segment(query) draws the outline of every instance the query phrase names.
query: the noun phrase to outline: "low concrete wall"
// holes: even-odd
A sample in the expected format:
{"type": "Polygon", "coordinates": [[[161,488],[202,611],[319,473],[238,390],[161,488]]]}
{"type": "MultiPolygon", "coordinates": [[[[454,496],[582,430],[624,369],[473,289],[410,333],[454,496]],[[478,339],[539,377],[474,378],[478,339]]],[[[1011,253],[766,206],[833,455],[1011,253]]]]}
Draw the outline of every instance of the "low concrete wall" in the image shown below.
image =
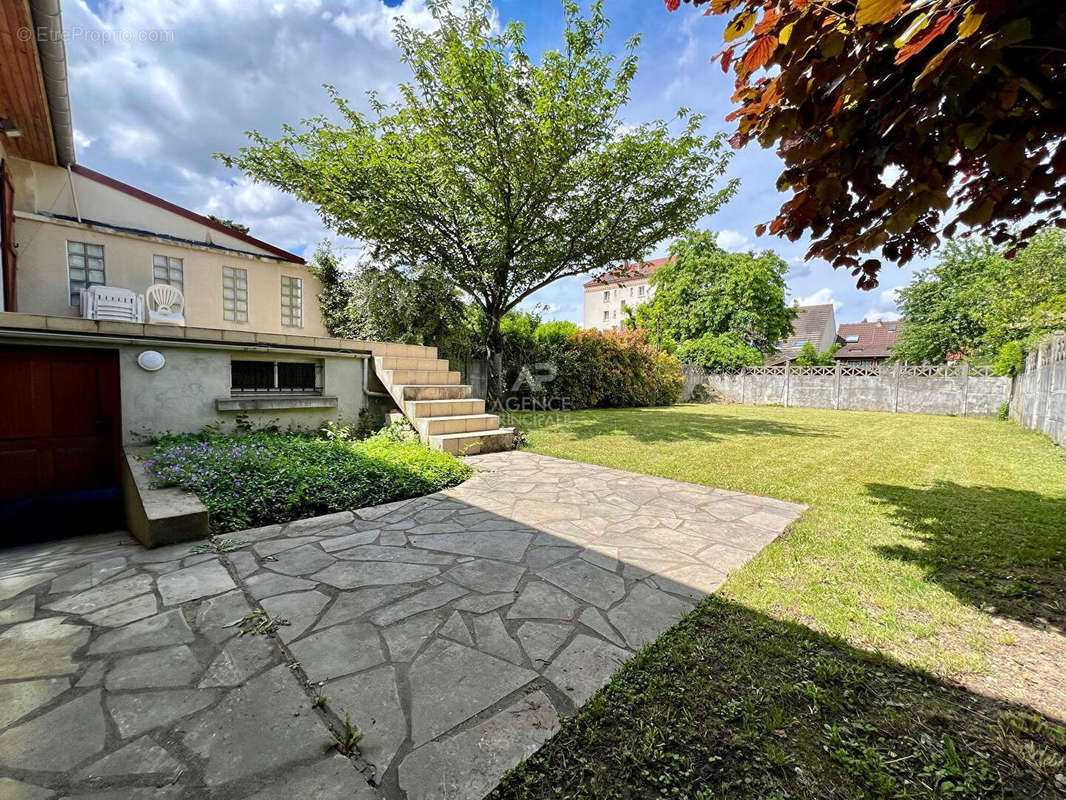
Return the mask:
{"type": "Polygon", "coordinates": [[[1028,356],[1024,372],[1015,378],[1010,413],[1011,418],[1025,427],[1045,433],[1059,444],[1066,445],[1066,335],[1059,335],[1046,341],[1028,356]]]}
{"type": "Polygon", "coordinates": [[[125,452],[122,465],[122,492],[127,526],[134,537],[148,548],[208,537],[209,514],[207,509],[195,495],[174,487],[164,488],[152,488],[150,477],[142,459],[150,453],[150,447],[140,451],[132,450],[125,452]]]}
{"type": "Polygon", "coordinates": [[[1010,400],[1010,378],[993,376],[988,368],[959,365],[921,366],[888,365],[879,369],[839,365],[824,367],[805,367],[789,366],[757,367],[730,374],[707,374],[698,368],[685,366],[685,400],[690,400],[701,391],[711,390],[727,401],[754,405],[777,404],[787,406],[969,416],[994,416],[1002,405],[1010,400]]]}
{"type": "Polygon", "coordinates": [[[196,432],[213,423],[225,429],[232,426],[238,414],[246,414],[255,425],[277,424],[283,426],[318,428],[326,420],[354,422],[366,401],[362,388],[362,361],[358,357],[328,355],[318,358],[312,355],[295,356],[277,352],[254,353],[237,349],[197,349],[178,345],[153,347],[122,345],[119,353],[124,444],[132,444],[162,433],[196,432]],[[307,398],[271,396],[270,402],[260,402],[265,398],[247,398],[248,402],[231,404],[231,359],[245,359],[319,361],[322,365],[323,397],[307,398]],[[155,349],[165,357],[166,365],[158,371],[150,373],[137,365],[137,356],[146,349],[155,349]],[[219,409],[218,400],[223,400],[224,411],[219,409]]]}

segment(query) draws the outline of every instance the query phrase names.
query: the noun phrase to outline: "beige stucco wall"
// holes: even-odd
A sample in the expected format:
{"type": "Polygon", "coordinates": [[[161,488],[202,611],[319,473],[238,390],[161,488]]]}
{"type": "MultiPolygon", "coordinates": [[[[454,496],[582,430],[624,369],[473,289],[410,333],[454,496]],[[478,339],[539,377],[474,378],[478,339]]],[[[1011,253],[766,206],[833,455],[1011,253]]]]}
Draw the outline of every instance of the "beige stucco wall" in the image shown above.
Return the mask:
{"type": "Polygon", "coordinates": [[[63,169],[25,160],[10,159],[15,186],[15,239],[18,244],[18,310],[23,313],[78,317],[78,309],[70,305],[66,253],[67,240],[104,245],[106,283],[141,293],[153,282],[152,255],[183,258],[186,323],[191,326],[327,337],[317,298],[322,286],[305,266],[277,259],[263,249],[76,174],[69,176],[63,169]],[[246,324],[222,319],[222,266],[246,269],[249,282],[249,319],[246,324]],[[299,277],[303,282],[303,325],[299,328],[281,326],[281,276],[299,277]],[[99,226],[46,218],[50,213],[76,217],[70,186],[71,177],[78,197],[78,211],[83,219],[203,242],[203,246],[172,242],[162,238],[114,231],[99,226]]]}
{"type": "Polygon", "coordinates": [[[248,257],[99,231],[73,223],[17,218],[14,226],[19,255],[18,268],[18,310],[25,313],[59,316],[78,316],[80,310],[70,305],[66,254],[67,240],[104,245],[106,284],[143,293],[153,281],[152,255],[165,255],[183,259],[186,325],[198,327],[318,336],[328,336],[322,321],[317,296],[321,289],[321,283],[302,265],[248,257]],[[242,323],[224,320],[222,310],[222,266],[247,269],[249,285],[249,322],[242,323]],[[303,327],[297,328],[281,326],[281,278],[285,274],[303,280],[303,327]]]}
{"type": "Polygon", "coordinates": [[[641,280],[629,280],[623,285],[615,284],[584,288],[583,328],[603,330],[617,329],[624,321],[623,304],[635,308],[652,298],[654,290],[647,279],[641,280]],[[638,296],[639,286],[646,287],[644,296],[638,296]],[[610,321],[603,321],[604,310],[610,314],[610,321]],[[605,299],[605,294],[609,292],[609,299],[605,299]]]}
{"type": "Polygon", "coordinates": [[[126,444],[137,444],[152,434],[197,432],[210,424],[218,424],[225,429],[232,428],[238,412],[219,412],[214,401],[231,396],[230,359],[323,361],[323,396],[337,397],[337,408],[252,410],[245,412],[255,426],[263,426],[275,423],[283,427],[319,428],[324,421],[355,422],[365,402],[362,386],[362,363],[359,358],[339,357],[288,356],[276,353],[252,353],[240,350],[196,349],[185,347],[151,347],[164,355],[167,364],[158,372],[148,372],[137,366],[136,357],[149,347],[137,345],[124,345],[119,348],[123,437],[126,444]]]}

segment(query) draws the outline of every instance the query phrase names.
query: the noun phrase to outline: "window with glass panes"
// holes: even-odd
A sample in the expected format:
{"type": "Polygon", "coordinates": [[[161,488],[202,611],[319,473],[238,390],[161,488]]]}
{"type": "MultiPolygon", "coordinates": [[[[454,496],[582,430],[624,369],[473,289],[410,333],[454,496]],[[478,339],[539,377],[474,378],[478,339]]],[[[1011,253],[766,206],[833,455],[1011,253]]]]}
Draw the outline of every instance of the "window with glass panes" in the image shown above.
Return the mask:
{"type": "Polygon", "coordinates": [[[183,259],[166,256],[157,254],[153,256],[153,283],[164,284],[175,287],[184,293],[183,278],[183,259]]]}
{"type": "Polygon", "coordinates": [[[292,327],[302,327],[302,279],[283,275],[281,279],[281,322],[283,326],[292,327]]]}
{"type": "Polygon", "coordinates": [[[223,267],[222,279],[223,285],[223,316],[224,320],[244,323],[248,321],[248,287],[247,270],[239,268],[223,267]]]}
{"type": "Polygon", "coordinates": [[[80,298],[79,291],[93,285],[105,285],[104,247],[100,245],[68,241],[67,246],[70,303],[73,307],[80,305],[80,298]]]}

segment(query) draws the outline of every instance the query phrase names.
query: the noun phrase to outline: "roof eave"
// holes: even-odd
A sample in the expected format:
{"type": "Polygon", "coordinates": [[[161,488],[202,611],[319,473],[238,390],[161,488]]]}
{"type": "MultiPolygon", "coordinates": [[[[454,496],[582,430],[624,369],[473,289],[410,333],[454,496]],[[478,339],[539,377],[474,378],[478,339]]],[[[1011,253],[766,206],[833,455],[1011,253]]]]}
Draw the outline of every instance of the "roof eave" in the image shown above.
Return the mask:
{"type": "Polygon", "coordinates": [[[59,0],[30,0],[31,11],[37,35],[37,46],[51,126],[56,160],[60,166],[70,166],[76,162],[65,45],[60,4],[59,0]]]}

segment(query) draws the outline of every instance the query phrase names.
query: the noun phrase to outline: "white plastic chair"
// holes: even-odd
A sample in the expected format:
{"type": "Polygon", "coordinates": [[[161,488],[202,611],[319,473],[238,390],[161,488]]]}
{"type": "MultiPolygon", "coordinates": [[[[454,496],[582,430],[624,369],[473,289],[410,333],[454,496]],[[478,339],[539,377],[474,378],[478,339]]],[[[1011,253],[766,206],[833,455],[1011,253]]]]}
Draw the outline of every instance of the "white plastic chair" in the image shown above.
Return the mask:
{"type": "Polygon", "coordinates": [[[141,323],[143,319],[143,302],[141,296],[129,290],[105,285],[94,285],[81,290],[81,308],[83,317],[89,319],[141,323]]]}
{"type": "Polygon", "coordinates": [[[163,324],[184,325],[184,297],[181,291],[173,286],[165,284],[153,284],[146,290],[145,297],[149,324],[163,324]]]}

